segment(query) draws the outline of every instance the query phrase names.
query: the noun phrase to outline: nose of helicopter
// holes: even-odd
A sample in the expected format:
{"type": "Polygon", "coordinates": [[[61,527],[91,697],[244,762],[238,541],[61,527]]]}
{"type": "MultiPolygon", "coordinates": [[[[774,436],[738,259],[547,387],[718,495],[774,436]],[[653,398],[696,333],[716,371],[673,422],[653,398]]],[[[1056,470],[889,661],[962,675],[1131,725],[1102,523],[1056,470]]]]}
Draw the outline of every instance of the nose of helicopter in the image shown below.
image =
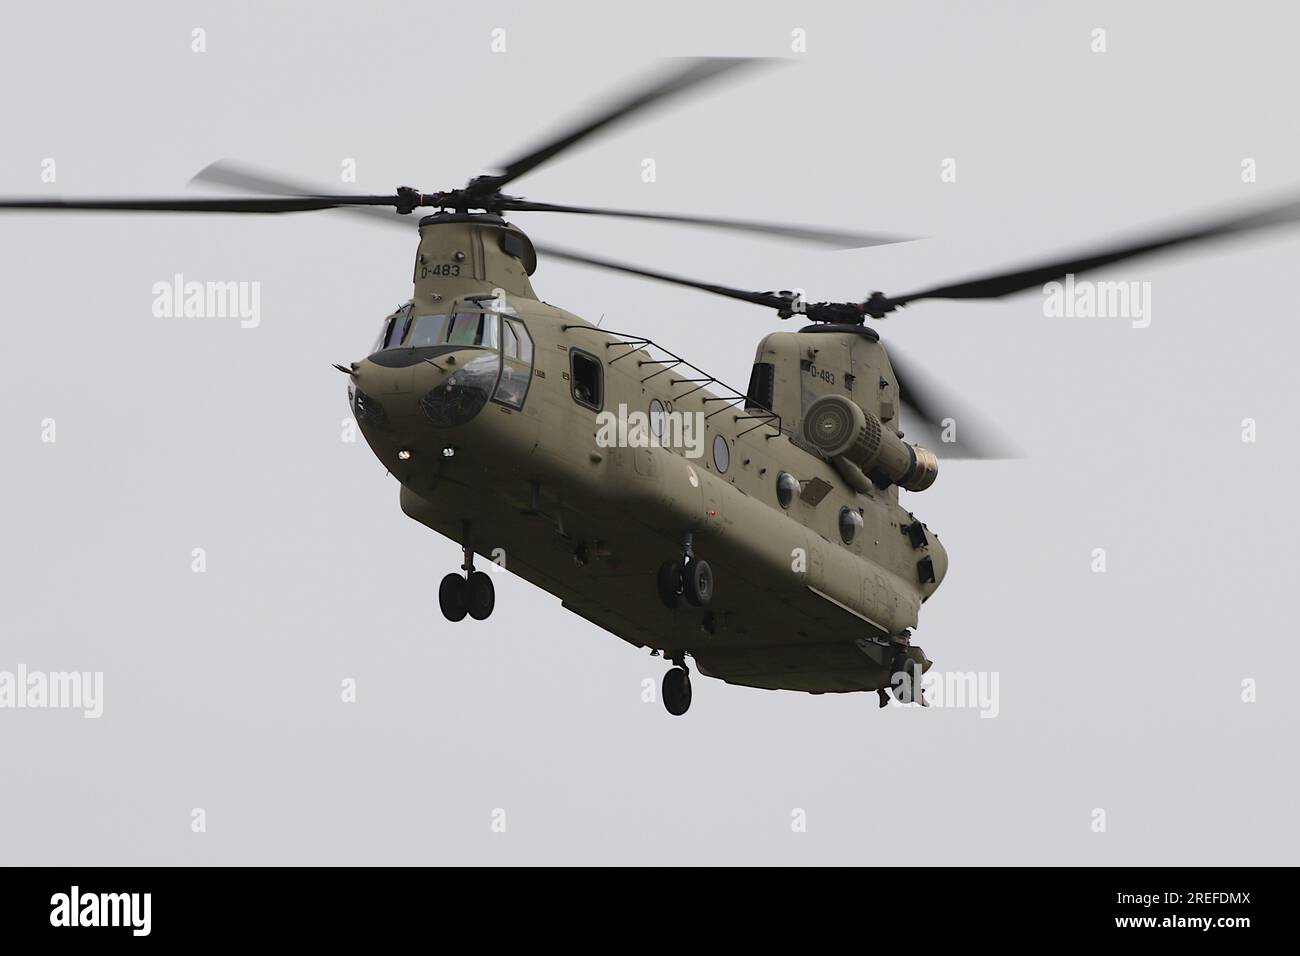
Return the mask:
{"type": "Polygon", "coordinates": [[[384,356],[380,353],[351,364],[351,379],[354,386],[375,397],[399,395],[411,392],[413,383],[413,368],[409,366],[394,366],[382,360],[384,356]]]}
{"type": "Polygon", "coordinates": [[[348,397],[354,416],[362,430],[369,437],[376,438],[402,427],[403,422],[415,409],[415,367],[411,365],[395,365],[380,353],[350,364],[349,374],[348,397]]]}
{"type": "Polygon", "coordinates": [[[451,350],[423,356],[420,349],[379,352],[353,364],[350,372],[349,399],[358,422],[365,433],[412,434],[430,427],[441,430],[465,425],[486,405],[499,371],[499,356],[482,350],[451,350]]]}

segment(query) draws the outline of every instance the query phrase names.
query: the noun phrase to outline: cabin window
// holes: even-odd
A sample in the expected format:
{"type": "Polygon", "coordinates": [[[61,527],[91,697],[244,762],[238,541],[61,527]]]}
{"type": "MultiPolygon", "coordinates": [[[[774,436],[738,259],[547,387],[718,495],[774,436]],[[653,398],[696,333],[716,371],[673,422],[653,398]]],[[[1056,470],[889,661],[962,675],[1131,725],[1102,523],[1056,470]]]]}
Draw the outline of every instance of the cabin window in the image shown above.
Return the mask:
{"type": "Polygon", "coordinates": [[[719,474],[725,474],[729,468],[730,460],[730,452],[728,444],[724,436],[720,435],[716,435],[713,442],[713,458],[715,467],[719,474]]]}
{"type": "Polygon", "coordinates": [[[649,422],[651,432],[654,438],[658,439],[662,437],[665,431],[667,410],[663,402],[657,398],[651,400],[649,407],[649,422]]]}
{"type": "Polygon", "coordinates": [[[526,396],[532,372],[533,346],[530,336],[522,323],[512,319],[504,319],[501,324],[501,335],[502,367],[500,379],[493,397],[497,401],[516,408],[521,407],[526,396]]]}
{"type": "Polygon", "coordinates": [[[571,350],[571,384],[572,396],[578,404],[596,411],[601,410],[603,403],[603,368],[600,362],[595,356],[576,350],[571,350]]]}
{"type": "Polygon", "coordinates": [[[839,530],[843,542],[847,545],[852,543],[863,524],[863,519],[860,513],[852,509],[846,507],[841,509],[839,517],[839,530]]]}
{"type": "Polygon", "coordinates": [[[801,489],[801,484],[797,478],[786,472],[780,472],[777,477],[776,485],[777,499],[782,508],[788,508],[801,489]]]}

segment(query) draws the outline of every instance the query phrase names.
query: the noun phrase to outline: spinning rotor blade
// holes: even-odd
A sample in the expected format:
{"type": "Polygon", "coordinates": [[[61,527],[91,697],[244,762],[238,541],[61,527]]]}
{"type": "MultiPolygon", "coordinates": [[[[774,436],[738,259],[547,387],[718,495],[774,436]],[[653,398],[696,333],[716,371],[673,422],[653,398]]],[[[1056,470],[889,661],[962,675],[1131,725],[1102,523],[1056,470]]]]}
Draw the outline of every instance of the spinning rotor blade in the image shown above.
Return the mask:
{"type": "MultiPolygon", "coordinates": [[[[810,227],[719,218],[539,203],[510,197],[502,197],[492,205],[502,211],[525,211],[552,212],[616,217],[668,222],[777,236],[842,248],[857,248],[892,243],[913,241],[912,238],[810,227]]],[[[191,182],[206,182],[239,188],[254,192],[294,196],[311,194],[316,187],[269,174],[229,161],[218,161],[207,166],[192,178],[191,182]]],[[[379,210],[362,207],[354,211],[378,218],[401,222],[396,216],[379,210]]]]}
{"type": "MultiPolygon", "coordinates": [[[[896,346],[890,343],[888,355],[898,383],[900,400],[910,408],[929,431],[933,431],[940,440],[926,445],[945,459],[997,459],[1017,457],[1008,444],[997,435],[996,431],[934,385],[909,361],[902,358],[896,346]],[[955,442],[942,441],[945,418],[955,422],[955,442]]],[[[550,246],[534,246],[539,255],[681,286],[776,309],[788,315],[794,304],[793,297],[787,294],[750,292],[726,286],[703,282],[550,246]]],[[[807,307],[811,315],[821,307],[845,308],[836,304],[815,304],[807,307]]]]}
{"type": "Polygon", "coordinates": [[[27,210],[169,212],[257,213],[270,214],[330,209],[343,207],[398,206],[404,201],[402,196],[318,196],[302,195],[288,198],[212,198],[80,199],[76,200],[44,199],[0,200],[0,209],[27,210]]]}
{"type": "Polygon", "coordinates": [[[558,248],[534,244],[537,254],[567,261],[695,289],[738,300],[779,309],[783,309],[790,305],[791,299],[774,293],[751,292],[720,285],[708,283],[646,269],[631,265],[558,248]]]}
{"type": "Polygon", "coordinates": [[[665,99],[702,85],[727,73],[769,61],[753,58],[696,58],[686,60],[673,72],[648,85],[634,91],[586,118],[567,131],[504,165],[501,174],[489,177],[493,188],[499,188],[538,167],[599,130],[626,119],[665,99]]]}
{"type": "Polygon", "coordinates": [[[913,241],[911,237],[861,233],[815,227],[789,226],[780,224],[720,218],[540,203],[519,199],[506,199],[499,205],[502,210],[553,212],[624,218],[684,224],[742,232],[772,235],[847,249],[913,241]]]}
{"type": "MultiPolygon", "coordinates": [[[[223,185],[246,190],[250,192],[291,196],[306,196],[316,191],[314,187],[302,182],[262,172],[235,162],[223,160],[210,163],[191,178],[190,183],[202,182],[223,185]]],[[[409,221],[395,212],[389,212],[377,207],[361,206],[343,207],[347,212],[366,216],[375,220],[392,222],[410,228],[409,221]]]]}
{"type": "Polygon", "coordinates": [[[891,341],[887,353],[898,384],[900,401],[913,411],[925,428],[933,433],[938,441],[926,443],[926,447],[935,452],[943,459],[1002,459],[1018,457],[1006,442],[998,437],[996,431],[939,388],[901,353],[897,345],[891,341]],[[954,442],[943,441],[945,419],[952,419],[954,442]]]}
{"type": "Polygon", "coordinates": [[[1069,274],[1080,274],[1111,264],[1198,242],[1251,232],[1271,227],[1300,222],[1300,200],[1293,200],[1270,208],[1210,221],[1194,227],[1153,234],[1144,239],[1032,265],[1013,271],[992,274],[949,285],[939,286],[897,297],[883,297],[876,309],[868,308],[868,314],[885,313],[910,302],[922,299],[978,300],[993,299],[1039,286],[1069,274]]]}

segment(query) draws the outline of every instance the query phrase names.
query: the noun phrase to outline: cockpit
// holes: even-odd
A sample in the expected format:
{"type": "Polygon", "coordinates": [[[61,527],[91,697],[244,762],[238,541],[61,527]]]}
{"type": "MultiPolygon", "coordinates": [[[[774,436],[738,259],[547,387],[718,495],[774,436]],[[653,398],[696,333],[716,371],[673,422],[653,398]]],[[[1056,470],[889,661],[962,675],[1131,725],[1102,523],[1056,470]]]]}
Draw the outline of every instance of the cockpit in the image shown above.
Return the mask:
{"type": "MultiPolygon", "coordinates": [[[[472,385],[494,401],[516,408],[522,407],[531,381],[534,352],[532,339],[522,320],[513,315],[506,316],[470,299],[455,305],[446,312],[415,315],[414,303],[409,301],[385,319],[371,352],[374,361],[383,365],[395,364],[375,354],[392,350],[436,349],[443,353],[460,348],[483,350],[483,354],[470,360],[448,385],[452,387],[472,385]]],[[[396,364],[407,364],[399,359],[396,364]]]]}

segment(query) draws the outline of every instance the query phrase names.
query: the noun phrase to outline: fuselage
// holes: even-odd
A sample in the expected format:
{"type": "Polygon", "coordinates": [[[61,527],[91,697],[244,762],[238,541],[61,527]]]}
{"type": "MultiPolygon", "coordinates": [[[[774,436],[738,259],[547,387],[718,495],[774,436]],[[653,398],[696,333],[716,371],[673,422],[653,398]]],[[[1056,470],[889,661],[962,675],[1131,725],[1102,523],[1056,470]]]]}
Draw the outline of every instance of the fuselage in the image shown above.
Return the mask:
{"type": "MultiPolygon", "coordinates": [[[[877,689],[889,683],[890,663],[902,651],[928,667],[919,649],[907,645],[921,605],[946,573],[947,555],[935,536],[899,505],[896,489],[851,484],[837,467],[797,440],[797,424],[687,368],[643,340],[615,335],[537,299],[527,278],[536,260],[524,234],[492,217],[440,216],[422,222],[413,299],[386,319],[374,351],[354,366],[349,392],[354,414],[371,449],[401,484],[401,506],[408,515],[463,545],[484,558],[559,597],[567,608],[635,645],[692,655],[701,671],[734,683],[817,692],[877,689]],[[655,597],[655,568],[681,552],[685,542],[715,568],[716,588],[708,607],[669,609],[655,597]]],[[[859,361],[883,362],[883,351],[860,353],[859,361]]]]}

